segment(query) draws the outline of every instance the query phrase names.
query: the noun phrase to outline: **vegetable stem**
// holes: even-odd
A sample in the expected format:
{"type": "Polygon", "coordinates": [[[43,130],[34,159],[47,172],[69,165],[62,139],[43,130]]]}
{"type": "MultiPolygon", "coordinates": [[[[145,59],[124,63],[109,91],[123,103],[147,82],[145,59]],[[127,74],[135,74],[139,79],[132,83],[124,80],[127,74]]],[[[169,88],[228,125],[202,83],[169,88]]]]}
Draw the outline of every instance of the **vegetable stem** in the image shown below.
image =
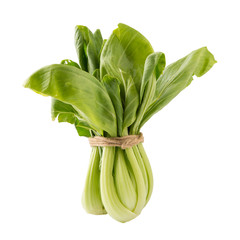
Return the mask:
{"type": "Polygon", "coordinates": [[[115,147],[104,147],[103,149],[102,162],[100,178],[100,185],[102,200],[105,208],[109,215],[110,215],[117,220],[121,222],[125,222],[131,220],[137,216],[137,214],[131,211],[124,206],[120,200],[117,194],[112,173],[113,173],[113,169],[115,157],[115,147]]]}
{"type": "Polygon", "coordinates": [[[85,186],[82,197],[82,204],[85,209],[88,213],[99,215],[100,214],[106,214],[106,211],[103,205],[100,192],[100,158],[99,151],[98,147],[93,147],[92,150],[90,157],[90,162],[88,171],[85,183],[85,186]]]}
{"type": "Polygon", "coordinates": [[[148,179],[148,191],[146,201],[146,205],[149,200],[151,196],[153,188],[153,176],[151,166],[149,160],[145,151],[142,143],[139,143],[141,144],[137,144],[139,145],[137,146],[142,157],[146,171],[148,179]]]}

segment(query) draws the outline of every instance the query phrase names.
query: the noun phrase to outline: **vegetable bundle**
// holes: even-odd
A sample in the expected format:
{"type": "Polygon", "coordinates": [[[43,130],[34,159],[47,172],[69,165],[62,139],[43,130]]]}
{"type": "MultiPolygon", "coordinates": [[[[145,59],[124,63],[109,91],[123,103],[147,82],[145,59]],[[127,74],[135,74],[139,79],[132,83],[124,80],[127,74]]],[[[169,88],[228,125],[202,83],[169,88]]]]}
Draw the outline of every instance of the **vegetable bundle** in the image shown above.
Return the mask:
{"type": "MultiPolygon", "coordinates": [[[[90,137],[101,136],[109,138],[140,134],[140,129],[152,116],[166,105],[186,87],[192,82],[194,74],[199,77],[206,73],[216,62],[212,54],[204,47],[196,50],[165,68],[165,55],[161,52],[154,52],[152,47],[146,38],[137,31],[127,25],[119,24],[118,28],[114,30],[108,40],[103,40],[100,30],[96,30],[93,34],[86,26],[76,26],[75,33],[75,42],[79,63],[67,59],[58,64],[47,66],[37,71],[26,81],[25,86],[42,95],[52,97],[52,120],[56,119],[60,122],[67,122],[75,125],[77,131],[80,136],[90,137]]],[[[88,172],[82,199],[83,205],[87,212],[94,214],[108,214],[115,219],[121,222],[126,222],[138,216],[151,197],[153,186],[153,180],[151,167],[142,143],[123,149],[121,147],[107,146],[92,147],[88,172]]]]}

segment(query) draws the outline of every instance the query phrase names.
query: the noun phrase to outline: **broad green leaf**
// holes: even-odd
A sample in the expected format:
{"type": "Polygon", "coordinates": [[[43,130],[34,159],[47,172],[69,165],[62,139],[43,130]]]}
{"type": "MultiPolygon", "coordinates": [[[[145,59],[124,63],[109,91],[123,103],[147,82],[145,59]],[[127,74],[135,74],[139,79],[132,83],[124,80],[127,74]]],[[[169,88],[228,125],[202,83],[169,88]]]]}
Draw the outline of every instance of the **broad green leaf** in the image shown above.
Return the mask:
{"type": "Polygon", "coordinates": [[[140,99],[141,103],[139,108],[137,112],[137,115],[136,120],[131,128],[131,134],[138,134],[139,126],[145,113],[149,106],[152,102],[156,88],[156,81],[158,76],[160,76],[163,71],[165,67],[165,56],[164,54],[160,52],[156,52],[149,55],[145,61],[144,70],[140,92],[140,99]]]}
{"type": "MultiPolygon", "coordinates": [[[[81,118],[78,112],[69,104],[67,104],[58,100],[54,98],[52,98],[52,103],[51,108],[52,118],[54,121],[57,117],[59,122],[67,122],[71,124],[74,124],[77,131],[80,136],[90,137],[91,136],[89,131],[93,129],[83,120],[80,121],[81,118]]],[[[62,64],[68,65],[76,67],[80,69],[80,66],[75,62],[71,60],[67,59],[61,61],[61,65],[62,64]]]]}
{"type": "Polygon", "coordinates": [[[88,72],[92,74],[95,70],[100,68],[99,67],[100,63],[99,64],[100,52],[102,47],[103,41],[101,33],[99,29],[95,31],[94,35],[87,27],[78,25],[75,30],[75,44],[79,60],[80,65],[83,70],[88,72]]]}
{"type": "Polygon", "coordinates": [[[120,93],[120,89],[118,80],[108,75],[105,75],[103,79],[103,83],[111,99],[116,113],[117,119],[118,132],[118,136],[120,136],[122,135],[123,119],[123,110],[121,98],[120,93]]]}
{"type": "Polygon", "coordinates": [[[52,98],[52,103],[51,108],[52,118],[54,121],[57,117],[59,123],[60,122],[67,122],[71,124],[74,124],[77,130],[79,135],[82,136],[90,137],[91,136],[89,130],[93,129],[88,125],[88,123],[83,120],[80,120],[80,116],[78,112],[69,104],[67,104],[58,100],[54,98],[52,98]]]}
{"type": "MultiPolygon", "coordinates": [[[[75,109],[74,111],[74,109],[69,103],[69,105],[60,101],[56,99],[52,98],[52,117],[54,112],[58,112],[60,109],[60,112],[62,107],[63,109],[61,110],[65,110],[65,112],[69,111],[74,113],[74,114],[79,116],[80,118],[79,113],[78,115],[75,109]]],[[[68,65],[76,67],[80,69],[80,66],[75,62],[71,60],[67,59],[61,61],[61,64],[68,65]]],[[[55,117],[54,118],[55,120],[55,117]]]]}
{"type": "Polygon", "coordinates": [[[117,29],[115,29],[110,37],[105,44],[101,54],[100,65],[101,79],[106,73],[121,80],[121,71],[131,76],[133,80],[137,90],[139,92],[141,84],[144,65],[146,59],[149,54],[153,53],[153,49],[151,45],[148,41],[144,36],[134,29],[128,26],[123,24],[119,24],[117,29]]]}
{"type": "Polygon", "coordinates": [[[155,98],[153,102],[149,107],[141,123],[140,127],[153,115],[160,110],[165,106],[185,88],[192,82],[194,74],[195,76],[200,77],[210,70],[211,68],[216,62],[213,55],[210,53],[206,47],[204,47],[190,53],[190,54],[183,58],[169,65],[164,71],[162,75],[158,78],[156,87],[155,98]]]}
{"type": "Polygon", "coordinates": [[[25,83],[25,87],[29,88],[45,96],[50,96],[68,104],[71,104],[84,120],[101,134],[105,131],[112,136],[117,136],[117,131],[116,116],[114,108],[110,98],[106,90],[100,81],[88,73],[72,66],[58,64],[54,64],[43,68],[34,73],[25,83]]]}
{"type": "Polygon", "coordinates": [[[80,69],[80,66],[75,62],[69,59],[66,59],[62,60],[60,64],[63,64],[72,66],[76,67],[80,69]]]}

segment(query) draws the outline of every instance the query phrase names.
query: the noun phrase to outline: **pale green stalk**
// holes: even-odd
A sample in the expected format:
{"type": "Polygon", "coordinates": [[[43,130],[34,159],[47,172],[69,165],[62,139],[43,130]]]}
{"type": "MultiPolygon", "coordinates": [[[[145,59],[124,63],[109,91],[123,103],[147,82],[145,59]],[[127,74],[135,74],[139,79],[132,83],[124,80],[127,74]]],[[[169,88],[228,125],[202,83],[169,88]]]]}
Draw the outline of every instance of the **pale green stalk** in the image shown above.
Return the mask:
{"type": "Polygon", "coordinates": [[[105,208],[109,215],[111,216],[115,219],[121,222],[124,222],[129,221],[136,217],[137,215],[136,213],[132,212],[123,205],[118,196],[117,193],[114,182],[113,174],[113,170],[115,157],[115,147],[104,147],[103,150],[101,169],[100,180],[100,185],[102,200],[105,208]]]}
{"type": "Polygon", "coordinates": [[[137,160],[143,176],[146,188],[147,192],[148,190],[148,181],[147,172],[144,164],[143,159],[141,155],[137,146],[138,145],[136,145],[132,147],[134,153],[137,160]]]}
{"type": "Polygon", "coordinates": [[[137,200],[137,195],[135,183],[133,182],[129,173],[127,163],[126,165],[126,160],[123,153],[123,150],[119,148],[116,148],[116,153],[114,167],[114,180],[117,192],[118,195],[120,200],[123,204],[126,207],[131,211],[133,211],[135,207],[137,200]]]}
{"type": "Polygon", "coordinates": [[[125,149],[126,153],[134,174],[136,181],[136,187],[138,195],[137,202],[134,211],[136,214],[140,214],[142,210],[145,205],[146,196],[147,190],[145,184],[143,175],[140,167],[134,153],[132,148],[129,148],[125,149]]]}
{"type": "Polygon", "coordinates": [[[146,200],[146,205],[149,200],[151,196],[153,188],[153,178],[151,166],[149,160],[145,151],[142,143],[138,144],[137,146],[144,162],[145,167],[146,169],[148,180],[148,192],[146,200]]]}
{"type": "Polygon", "coordinates": [[[85,183],[85,186],[82,197],[82,202],[83,206],[88,213],[99,215],[97,214],[106,214],[106,210],[104,208],[101,197],[100,190],[100,158],[99,151],[97,147],[92,147],[92,150],[90,158],[90,162],[88,171],[85,183]]]}
{"type": "Polygon", "coordinates": [[[101,160],[101,167],[99,171],[100,158],[98,150],[96,147],[93,148],[90,160],[90,164],[83,196],[83,204],[87,212],[94,214],[103,214],[107,211],[112,217],[121,222],[125,222],[131,220],[141,213],[142,210],[151,196],[153,184],[152,173],[150,165],[142,144],[140,144],[124,150],[116,147],[103,147],[103,154],[101,160]],[[99,183],[99,178],[100,180],[100,186],[99,183]]]}

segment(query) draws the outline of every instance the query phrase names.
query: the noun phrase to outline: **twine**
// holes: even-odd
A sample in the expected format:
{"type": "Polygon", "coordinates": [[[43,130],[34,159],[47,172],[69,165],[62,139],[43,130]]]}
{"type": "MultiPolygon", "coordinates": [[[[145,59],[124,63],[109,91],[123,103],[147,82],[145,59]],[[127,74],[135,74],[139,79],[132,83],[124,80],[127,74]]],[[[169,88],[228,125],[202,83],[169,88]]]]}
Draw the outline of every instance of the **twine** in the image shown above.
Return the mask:
{"type": "Polygon", "coordinates": [[[138,134],[140,135],[131,135],[120,137],[112,137],[108,138],[108,137],[97,136],[89,138],[88,138],[90,146],[92,147],[95,146],[99,146],[103,147],[108,146],[116,147],[120,147],[123,149],[130,148],[144,141],[144,138],[142,133],[138,134]]]}

